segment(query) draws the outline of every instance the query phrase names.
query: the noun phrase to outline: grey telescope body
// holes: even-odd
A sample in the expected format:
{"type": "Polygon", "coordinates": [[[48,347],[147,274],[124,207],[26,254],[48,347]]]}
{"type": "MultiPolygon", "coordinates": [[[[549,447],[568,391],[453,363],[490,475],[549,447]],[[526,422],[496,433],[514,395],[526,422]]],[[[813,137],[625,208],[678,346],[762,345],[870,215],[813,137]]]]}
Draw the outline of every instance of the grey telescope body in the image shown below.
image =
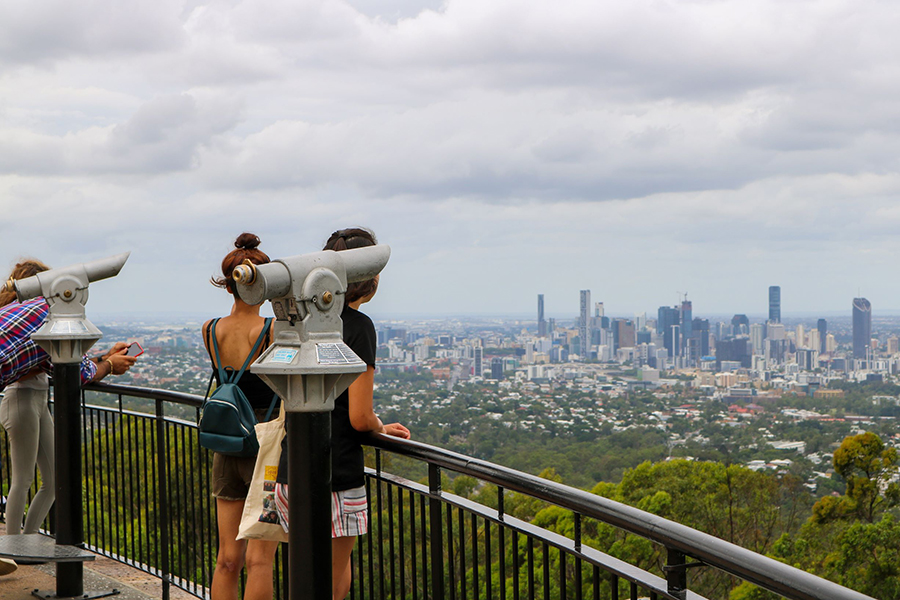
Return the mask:
{"type": "Polygon", "coordinates": [[[94,261],[76,264],[39,273],[34,276],[14,281],[13,285],[20,302],[40,296],[44,297],[50,302],[54,298],[69,302],[75,299],[74,294],[84,292],[84,303],[87,299],[88,283],[116,276],[121,270],[131,253],[127,252],[94,261]],[[68,290],[71,295],[64,294],[68,290]]]}
{"type": "Polygon", "coordinates": [[[328,250],[281,259],[262,265],[243,264],[237,267],[233,273],[238,295],[244,302],[255,305],[270,299],[276,319],[273,343],[249,369],[256,373],[285,401],[285,410],[289,412],[327,412],[333,408],[334,398],[346,389],[366,366],[342,340],[341,314],[348,283],[361,282],[374,278],[386,265],[390,256],[390,247],[385,244],[336,252],[328,250]]]}
{"type": "Polygon", "coordinates": [[[63,364],[79,362],[83,354],[98,340],[102,337],[102,333],[86,317],[85,308],[88,298],[89,283],[117,276],[130,255],[130,251],[105,258],[42,272],[27,278],[6,282],[15,291],[20,302],[42,296],[46,299],[50,308],[47,320],[32,336],[33,340],[50,355],[52,362],[63,364]]]}

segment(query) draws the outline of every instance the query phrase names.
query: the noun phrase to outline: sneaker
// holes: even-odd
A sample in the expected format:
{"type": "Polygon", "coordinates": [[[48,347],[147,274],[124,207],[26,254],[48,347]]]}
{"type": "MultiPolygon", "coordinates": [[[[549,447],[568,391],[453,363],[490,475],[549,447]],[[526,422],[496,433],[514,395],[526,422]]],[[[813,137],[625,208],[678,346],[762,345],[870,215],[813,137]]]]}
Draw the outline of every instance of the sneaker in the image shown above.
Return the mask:
{"type": "Polygon", "coordinates": [[[7,575],[17,570],[18,567],[15,561],[5,558],[0,558],[0,576],[7,575]]]}

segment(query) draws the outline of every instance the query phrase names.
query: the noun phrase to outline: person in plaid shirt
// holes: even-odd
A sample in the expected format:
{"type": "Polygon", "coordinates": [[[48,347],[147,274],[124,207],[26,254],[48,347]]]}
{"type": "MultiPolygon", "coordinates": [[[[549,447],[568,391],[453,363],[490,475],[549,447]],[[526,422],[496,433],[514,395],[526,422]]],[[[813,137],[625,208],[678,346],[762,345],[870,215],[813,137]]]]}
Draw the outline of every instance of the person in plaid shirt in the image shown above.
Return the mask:
{"type": "MultiPolygon", "coordinates": [[[[49,315],[49,306],[45,299],[40,297],[24,302],[17,302],[15,292],[0,292],[0,388],[4,393],[0,408],[0,423],[7,432],[10,453],[11,483],[6,511],[7,534],[36,533],[54,501],[55,470],[54,466],[53,421],[48,408],[50,356],[30,338],[43,325],[49,315]],[[34,478],[36,464],[40,471],[42,484],[32,501],[23,524],[28,491],[34,478]]],[[[127,344],[118,343],[104,355],[93,358],[83,357],[80,366],[81,382],[96,381],[112,373],[122,374],[135,363],[135,358],[126,356],[127,344]]],[[[29,259],[16,264],[10,279],[21,279],[46,270],[47,266],[37,260],[29,259]]],[[[16,569],[14,561],[5,560],[0,563],[0,576],[16,569]]]]}

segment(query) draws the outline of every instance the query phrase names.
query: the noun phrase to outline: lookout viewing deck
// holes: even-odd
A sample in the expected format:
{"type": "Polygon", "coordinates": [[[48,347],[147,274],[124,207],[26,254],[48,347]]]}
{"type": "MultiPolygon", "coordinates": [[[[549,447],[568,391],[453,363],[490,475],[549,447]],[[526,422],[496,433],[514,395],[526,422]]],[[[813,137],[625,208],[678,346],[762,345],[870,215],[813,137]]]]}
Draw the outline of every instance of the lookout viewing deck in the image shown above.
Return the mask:
{"type": "MultiPolygon", "coordinates": [[[[713,578],[727,579],[726,591],[743,580],[793,600],[863,600],[869,597],[699,531],[585,491],[415,441],[372,435],[367,439],[372,467],[366,469],[371,531],[360,539],[352,557],[353,577],[350,599],[518,600],[523,599],[704,599],[698,592],[713,578]],[[641,568],[584,543],[585,531],[608,527],[620,539],[643,540],[657,558],[657,567],[641,568]],[[513,494],[572,517],[572,529],[561,533],[516,517],[505,509],[513,494]],[[478,502],[444,490],[449,474],[473,477],[483,492],[478,502]]],[[[93,384],[81,391],[84,546],[98,557],[84,569],[85,589],[118,589],[120,598],[207,598],[216,552],[215,506],[209,492],[210,453],[199,446],[196,427],[203,398],[194,395],[132,386],[93,384]]],[[[52,589],[55,566],[24,566],[0,580],[0,597],[7,600],[30,597],[34,589],[52,589]]],[[[287,545],[281,545],[275,566],[275,598],[288,598],[287,545]]],[[[0,432],[0,494],[9,489],[9,470],[5,435],[0,432]]],[[[53,532],[52,514],[43,525],[48,536],[53,532]]]]}

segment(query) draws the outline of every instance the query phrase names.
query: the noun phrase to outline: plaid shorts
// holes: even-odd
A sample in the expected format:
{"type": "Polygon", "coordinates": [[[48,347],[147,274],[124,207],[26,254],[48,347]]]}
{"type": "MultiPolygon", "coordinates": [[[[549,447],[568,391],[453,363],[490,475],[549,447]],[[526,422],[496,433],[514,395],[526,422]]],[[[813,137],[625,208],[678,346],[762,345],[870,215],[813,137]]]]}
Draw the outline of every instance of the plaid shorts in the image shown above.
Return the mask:
{"type": "MultiPolygon", "coordinates": [[[[360,487],[331,493],[332,520],[331,524],[332,538],[359,536],[368,532],[368,506],[365,487],[360,487]]],[[[289,487],[285,484],[277,484],[275,490],[275,502],[281,523],[286,533],[289,531],[289,487]]]]}

